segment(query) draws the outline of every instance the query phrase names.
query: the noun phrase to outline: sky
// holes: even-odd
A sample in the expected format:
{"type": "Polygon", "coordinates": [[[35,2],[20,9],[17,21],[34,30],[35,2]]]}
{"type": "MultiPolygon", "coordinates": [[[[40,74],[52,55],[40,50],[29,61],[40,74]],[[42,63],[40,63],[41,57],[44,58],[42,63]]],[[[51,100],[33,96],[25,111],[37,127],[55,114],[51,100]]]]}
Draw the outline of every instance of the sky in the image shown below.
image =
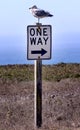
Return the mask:
{"type": "Polygon", "coordinates": [[[60,0],[62,1],[56,0],[51,1],[41,0],[29,0],[31,1],[23,0],[10,0],[4,1],[6,0],[0,0],[0,64],[27,64],[35,62],[33,61],[27,60],[27,26],[30,25],[35,25],[35,24],[37,21],[37,19],[32,16],[32,15],[29,11],[29,7],[31,7],[33,5],[37,5],[38,7],[47,11],[51,11],[49,12],[55,16],[51,18],[40,19],[42,20],[40,22],[45,25],[52,25],[52,56],[51,60],[46,61],[48,60],[43,61],[44,64],[52,64],[60,62],[76,62],[80,63],[80,0],[60,0]]]}

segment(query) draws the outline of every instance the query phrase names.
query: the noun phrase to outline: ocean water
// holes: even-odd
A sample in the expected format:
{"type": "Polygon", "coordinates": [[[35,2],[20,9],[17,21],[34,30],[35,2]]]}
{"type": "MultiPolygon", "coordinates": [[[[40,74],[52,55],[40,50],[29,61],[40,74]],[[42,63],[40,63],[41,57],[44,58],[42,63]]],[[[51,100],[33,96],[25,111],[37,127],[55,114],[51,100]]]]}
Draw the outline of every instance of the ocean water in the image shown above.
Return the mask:
{"type": "MultiPolygon", "coordinates": [[[[27,60],[27,42],[26,38],[15,36],[16,37],[4,37],[6,38],[0,37],[0,65],[15,64],[34,64],[34,61],[32,60],[27,60]]],[[[50,60],[43,60],[43,64],[55,64],[63,62],[64,63],[80,63],[80,47],[79,40],[76,44],[74,43],[75,41],[71,44],[72,43],[68,44],[67,43],[64,47],[63,45],[64,39],[63,41],[61,40],[60,42],[60,39],[56,40],[56,38],[52,47],[52,56],[50,60]]],[[[67,40],[66,42],[68,42],[67,40]]]]}

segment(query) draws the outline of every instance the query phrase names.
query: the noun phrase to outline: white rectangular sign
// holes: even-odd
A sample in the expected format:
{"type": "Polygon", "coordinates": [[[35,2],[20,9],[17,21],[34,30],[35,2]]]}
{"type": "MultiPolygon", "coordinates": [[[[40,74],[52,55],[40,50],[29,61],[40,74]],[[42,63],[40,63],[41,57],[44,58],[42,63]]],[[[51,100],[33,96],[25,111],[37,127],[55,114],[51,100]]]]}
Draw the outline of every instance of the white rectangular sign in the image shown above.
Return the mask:
{"type": "Polygon", "coordinates": [[[51,54],[52,40],[52,30],[51,25],[31,25],[27,26],[27,57],[29,60],[38,59],[38,58],[43,59],[51,59],[51,54]]]}

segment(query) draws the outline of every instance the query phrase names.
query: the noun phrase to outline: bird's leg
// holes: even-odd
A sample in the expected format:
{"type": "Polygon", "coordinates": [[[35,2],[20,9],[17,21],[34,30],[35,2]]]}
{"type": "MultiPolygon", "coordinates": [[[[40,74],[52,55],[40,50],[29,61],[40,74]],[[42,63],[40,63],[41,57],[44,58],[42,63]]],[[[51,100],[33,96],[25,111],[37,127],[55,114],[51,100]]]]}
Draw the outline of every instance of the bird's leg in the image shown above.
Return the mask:
{"type": "Polygon", "coordinates": [[[40,20],[38,17],[38,24],[40,20]]]}

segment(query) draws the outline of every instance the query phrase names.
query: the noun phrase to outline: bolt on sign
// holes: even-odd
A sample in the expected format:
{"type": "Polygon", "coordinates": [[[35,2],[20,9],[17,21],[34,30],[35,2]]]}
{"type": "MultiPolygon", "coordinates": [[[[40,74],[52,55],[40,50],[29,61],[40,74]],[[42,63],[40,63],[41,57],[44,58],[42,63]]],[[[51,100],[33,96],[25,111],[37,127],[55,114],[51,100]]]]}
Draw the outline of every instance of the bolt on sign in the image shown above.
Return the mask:
{"type": "Polygon", "coordinates": [[[31,60],[35,60],[39,58],[42,59],[51,59],[51,55],[52,43],[52,29],[51,25],[31,25],[27,26],[27,59],[31,60]]]}

